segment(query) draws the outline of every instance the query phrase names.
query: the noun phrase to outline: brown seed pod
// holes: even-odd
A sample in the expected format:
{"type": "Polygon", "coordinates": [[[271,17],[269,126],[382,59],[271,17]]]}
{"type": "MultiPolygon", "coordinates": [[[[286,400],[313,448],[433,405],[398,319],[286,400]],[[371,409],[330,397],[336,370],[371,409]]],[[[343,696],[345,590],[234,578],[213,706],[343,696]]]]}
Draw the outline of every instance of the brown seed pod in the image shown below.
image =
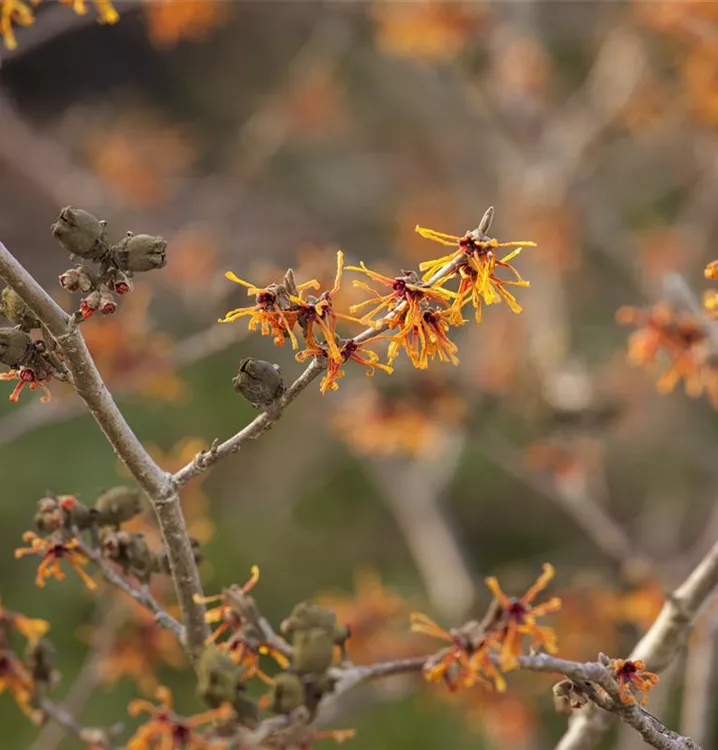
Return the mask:
{"type": "Polygon", "coordinates": [[[99,220],[89,212],[69,206],[62,209],[57,220],[51,227],[53,235],[68,253],[91,260],[98,261],[102,260],[107,253],[109,249],[105,239],[105,230],[106,222],[99,220]]]}
{"type": "Polygon", "coordinates": [[[56,655],[56,651],[53,645],[48,641],[44,639],[29,642],[26,650],[25,659],[26,663],[35,683],[47,686],[51,686],[59,680],[59,674],[54,668],[54,663],[56,655]]]}
{"type": "Polygon", "coordinates": [[[0,362],[7,365],[12,368],[16,368],[30,361],[35,350],[35,346],[31,337],[24,331],[14,328],[0,328],[0,362]]]}
{"type": "Polygon", "coordinates": [[[112,248],[112,260],[120,270],[128,272],[146,272],[164,267],[166,263],[166,251],[167,243],[162,237],[143,234],[135,235],[129,231],[126,237],[112,248]]]}
{"type": "Polygon", "coordinates": [[[14,290],[11,287],[7,287],[2,290],[0,297],[0,313],[10,322],[18,326],[23,330],[28,331],[35,329],[40,328],[40,321],[14,290]]]}
{"type": "Polygon", "coordinates": [[[232,382],[235,390],[240,393],[256,408],[265,408],[269,407],[284,393],[285,387],[279,366],[266,361],[249,358],[245,358],[240,363],[238,373],[232,382]]]}
{"type": "Polygon", "coordinates": [[[94,507],[97,517],[97,522],[99,526],[109,525],[118,527],[123,523],[130,520],[141,512],[142,508],[139,490],[125,486],[117,486],[103,493],[97,500],[94,507]]]}

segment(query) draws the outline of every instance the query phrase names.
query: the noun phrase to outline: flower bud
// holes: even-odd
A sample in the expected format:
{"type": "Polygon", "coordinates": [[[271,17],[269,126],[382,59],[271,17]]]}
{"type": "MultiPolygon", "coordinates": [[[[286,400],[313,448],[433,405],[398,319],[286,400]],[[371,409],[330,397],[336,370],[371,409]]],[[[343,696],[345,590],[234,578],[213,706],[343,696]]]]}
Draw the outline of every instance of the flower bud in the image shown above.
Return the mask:
{"type": "Polygon", "coordinates": [[[164,267],[166,263],[166,242],[162,237],[143,234],[135,235],[129,232],[126,237],[112,249],[112,256],[114,262],[120,270],[131,272],[145,272],[164,267]]]}
{"type": "Polygon", "coordinates": [[[86,319],[92,316],[100,306],[101,300],[100,291],[96,290],[91,292],[81,301],[80,312],[83,319],[86,319]]]}
{"type": "Polygon", "coordinates": [[[0,362],[7,365],[12,368],[16,368],[21,365],[27,362],[34,352],[34,344],[32,339],[26,332],[13,328],[0,328],[0,362]]]}
{"type": "Polygon", "coordinates": [[[53,235],[68,253],[91,260],[99,261],[107,254],[108,247],[105,241],[105,223],[98,220],[95,216],[84,210],[75,208],[70,206],[63,209],[55,223],[51,227],[53,235]]]}
{"type": "Polygon", "coordinates": [[[115,313],[117,309],[117,304],[113,295],[109,288],[105,286],[100,288],[100,297],[99,310],[104,315],[110,315],[115,313]]]}
{"type": "Polygon", "coordinates": [[[138,515],[142,510],[139,490],[125,486],[118,486],[103,493],[97,500],[94,507],[97,517],[98,525],[110,525],[119,527],[123,523],[138,515]]]}
{"type": "Polygon", "coordinates": [[[40,328],[40,322],[36,316],[14,290],[10,287],[5,287],[0,296],[0,312],[9,321],[27,331],[38,328],[40,328]]]}
{"type": "Polygon", "coordinates": [[[268,407],[275,403],[276,399],[284,393],[285,388],[280,369],[278,365],[268,362],[251,358],[245,358],[240,363],[238,374],[232,381],[235,390],[240,393],[256,408],[268,407]]]}
{"type": "Polygon", "coordinates": [[[118,274],[114,281],[113,286],[114,292],[120,296],[128,293],[132,291],[133,287],[131,280],[123,274],[118,274]]]}
{"type": "Polygon", "coordinates": [[[78,291],[84,294],[89,292],[95,287],[95,282],[92,274],[86,266],[81,265],[74,268],[69,269],[59,276],[59,281],[61,286],[70,292],[74,292],[78,291]]]}

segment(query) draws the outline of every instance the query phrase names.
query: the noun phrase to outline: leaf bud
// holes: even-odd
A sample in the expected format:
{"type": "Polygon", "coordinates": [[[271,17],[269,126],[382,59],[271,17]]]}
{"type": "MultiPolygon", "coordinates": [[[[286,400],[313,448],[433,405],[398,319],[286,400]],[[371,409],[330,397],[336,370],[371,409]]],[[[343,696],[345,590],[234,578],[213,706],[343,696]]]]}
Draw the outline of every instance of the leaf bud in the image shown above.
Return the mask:
{"type": "Polygon", "coordinates": [[[120,270],[130,272],[146,272],[164,267],[166,263],[166,251],[167,243],[162,237],[143,234],[135,235],[129,231],[126,237],[112,248],[112,257],[115,264],[120,270]]]}
{"type": "Polygon", "coordinates": [[[275,714],[288,715],[305,704],[305,687],[300,676],[293,672],[282,672],[275,677],[271,693],[271,709],[275,714]]]}
{"type": "Polygon", "coordinates": [[[57,220],[51,227],[53,235],[68,253],[91,260],[100,261],[107,253],[108,247],[105,241],[105,222],[99,220],[89,212],[69,206],[62,209],[57,220]]]}
{"type": "Polygon", "coordinates": [[[130,520],[141,512],[142,508],[139,490],[125,486],[117,486],[103,493],[97,500],[94,507],[97,514],[97,523],[101,526],[109,525],[118,527],[123,523],[130,520]]]}
{"type": "Polygon", "coordinates": [[[7,365],[12,368],[16,368],[29,360],[34,351],[34,344],[32,338],[25,332],[15,328],[0,328],[0,362],[7,365]]]}
{"type": "Polygon", "coordinates": [[[18,326],[25,331],[40,328],[40,321],[14,290],[9,286],[4,288],[0,297],[0,313],[10,322],[18,326]]]}
{"type": "Polygon", "coordinates": [[[284,393],[285,387],[279,366],[272,363],[251,358],[245,358],[240,363],[238,373],[232,382],[235,390],[240,393],[256,408],[269,407],[284,393]]]}

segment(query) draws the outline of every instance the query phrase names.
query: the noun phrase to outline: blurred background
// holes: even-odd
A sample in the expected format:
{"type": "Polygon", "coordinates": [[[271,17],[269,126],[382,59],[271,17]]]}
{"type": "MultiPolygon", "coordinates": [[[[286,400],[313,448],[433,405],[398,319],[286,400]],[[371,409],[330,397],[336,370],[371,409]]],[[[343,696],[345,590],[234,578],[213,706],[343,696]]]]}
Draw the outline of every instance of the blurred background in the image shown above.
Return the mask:
{"type": "MultiPolygon", "coordinates": [[[[69,310],[73,303],[56,282],[69,263],[48,230],[61,208],[71,203],[108,220],[113,241],[129,230],[162,235],[168,242],[168,267],[143,277],[114,317],[92,318],[82,327],[99,367],[138,435],[165,469],[175,470],[216,437],[227,437],[256,415],[230,384],[243,356],[279,362],[288,381],[302,372],[289,349],[217,318],[248,301],[245,290],[223,279],[228,269],[262,287],[293,266],[299,280],[332,280],[337,249],[392,276],[444,252],[414,233],[415,223],[458,235],[475,226],[488,205],[495,206],[494,237],[538,242],[516,261],[533,288],[519,291],[522,316],[499,304],[457,333],[461,366],[437,365],[422,373],[402,364],[391,377],[349,369],[339,391],[322,397],[313,385],[269,433],[186,488],[182,498],[191,533],[201,540],[207,561],[200,567],[207,594],[248,578],[250,565],[259,564],[258,604],[276,626],[302,598],[317,597],[355,627],[348,651],[359,663],[430,651],[439,645],[408,633],[408,612],[421,609],[447,627],[481,614],[490,599],[482,578],[497,574],[506,590],[520,594],[548,560],[558,569],[551,591],[565,600],[556,622],[563,657],[593,659],[599,650],[623,657],[653,620],[667,592],[681,580],[718,534],[716,419],[708,400],[655,393],[656,372],[626,365],[627,330],[614,322],[616,308],[665,299],[667,275],[678,273],[699,297],[706,286],[702,266],[716,256],[718,183],[718,3],[669,0],[650,2],[357,2],[216,2],[209,0],[114,2],[122,17],[116,25],[98,25],[94,7],[81,17],[52,1],[37,6],[35,24],[17,30],[17,49],[0,51],[0,239],[69,310]]],[[[33,560],[12,560],[39,500],[47,490],[92,501],[100,491],[128,479],[91,418],[65,386],[53,383],[51,404],[26,391],[16,406],[0,396],[0,593],[6,607],[50,620],[63,680],[54,693],[91,725],[127,721],[126,702],[160,683],[172,686],[181,712],[199,711],[193,681],[170,637],[154,635],[147,618],[110,590],[90,596],[76,577],[37,590],[33,560]]],[[[550,677],[515,674],[504,697],[479,687],[454,693],[404,677],[354,692],[336,717],[336,727],[356,727],[355,750],[502,748],[540,750],[554,746],[567,722],[553,711],[550,677]]],[[[686,650],[651,696],[651,712],[707,747],[716,740],[716,608],[703,616],[686,650]]],[[[80,748],[52,726],[37,734],[6,695],[0,703],[4,748],[80,748]]],[[[618,731],[605,746],[627,750],[643,746],[636,733],[618,731]]],[[[346,279],[341,300],[361,300],[346,279]]]]}

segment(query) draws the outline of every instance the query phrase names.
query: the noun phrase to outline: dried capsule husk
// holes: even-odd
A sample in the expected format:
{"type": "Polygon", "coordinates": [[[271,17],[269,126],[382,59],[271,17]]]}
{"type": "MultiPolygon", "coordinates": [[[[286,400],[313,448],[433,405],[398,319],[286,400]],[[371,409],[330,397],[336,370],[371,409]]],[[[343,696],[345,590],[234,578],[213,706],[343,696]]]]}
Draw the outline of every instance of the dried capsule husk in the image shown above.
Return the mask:
{"type": "Polygon", "coordinates": [[[84,294],[88,293],[95,287],[96,283],[92,272],[85,265],[80,265],[76,267],[69,269],[59,276],[59,284],[69,292],[74,292],[78,291],[84,294]]]}
{"type": "Polygon", "coordinates": [[[134,532],[118,531],[110,529],[105,529],[100,537],[102,556],[119,564],[125,574],[131,574],[135,576],[143,583],[149,583],[153,569],[154,557],[143,534],[134,532]]]}
{"type": "Polygon", "coordinates": [[[275,677],[271,694],[271,709],[275,714],[286,715],[290,714],[301,706],[305,705],[306,699],[305,686],[300,676],[293,672],[282,672],[275,677]]]}
{"type": "Polygon", "coordinates": [[[34,519],[35,527],[42,533],[48,534],[62,527],[68,528],[75,527],[82,531],[91,527],[95,522],[95,513],[72,495],[66,495],[57,497],[53,496],[44,497],[38,501],[37,509],[34,519]]]}
{"type": "Polygon", "coordinates": [[[16,328],[0,328],[0,362],[7,365],[12,368],[16,368],[29,362],[35,351],[35,346],[31,337],[25,332],[16,328]]]}
{"type": "Polygon", "coordinates": [[[162,237],[143,234],[136,235],[128,232],[127,236],[112,248],[112,259],[114,263],[120,270],[133,273],[146,272],[164,267],[166,263],[166,251],[167,243],[162,237]]]}
{"type": "Polygon", "coordinates": [[[123,523],[128,521],[140,513],[142,509],[140,491],[134,488],[123,486],[117,486],[103,493],[96,501],[94,508],[97,515],[97,523],[101,526],[110,525],[119,527],[123,523]]]}
{"type": "Polygon", "coordinates": [[[35,683],[40,685],[51,686],[58,680],[59,676],[54,667],[56,651],[53,645],[46,638],[29,642],[26,650],[25,659],[26,663],[35,683]]]}
{"type": "Polygon", "coordinates": [[[62,209],[57,220],[51,227],[53,235],[68,253],[90,260],[99,261],[103,259],[109,249],[105,239],[105,224],[87,211],[70,206],[62,209]]]}
{"type": "Polygon", "coordinates": [[[38,501],[37,511],[34,517],[34,524],[38,531],[44,534],[49,534],[57,530],[63,526],[65,522],[65,515],[56,497],[45,497],[38,501]]]}
{"type": "Polygon", "coordinates": [[[23,331],[30,331],[41,327],[40,321],[15,291],[11,287],[7,287],[2,290],[0,298],[0,312],[7,320],[15,325],[20,326],[23,331]]]}
{"type": "Polygon", "coordinates": [[[285,387],[279,366],[269,362],[252,358],[246,358],[241,361],[237,375],[232,381],[235,391],[241,393],[256,408],[269,407],[284,393],[285,387]]]}

